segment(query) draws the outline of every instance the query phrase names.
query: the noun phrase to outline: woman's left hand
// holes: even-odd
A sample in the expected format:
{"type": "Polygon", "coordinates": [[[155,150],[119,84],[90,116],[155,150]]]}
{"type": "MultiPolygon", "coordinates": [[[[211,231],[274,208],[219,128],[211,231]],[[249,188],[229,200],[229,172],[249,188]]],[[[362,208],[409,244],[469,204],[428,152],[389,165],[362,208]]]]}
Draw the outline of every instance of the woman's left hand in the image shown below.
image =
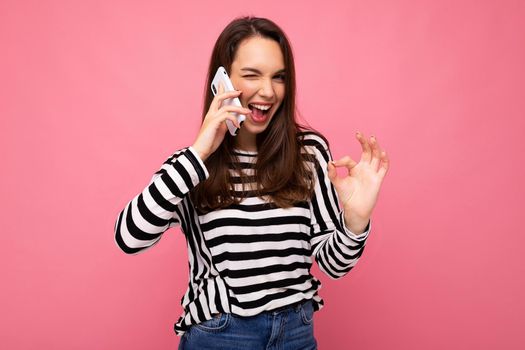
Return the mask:
{"type": "Polygon", "coordinates": [[[359,164],[347,156],[328,164],[328,176],[336,190],[344,210],[345,225],[352,232],[358,234],[364,232],[378,198],[380,187],[389,167],[389,160],[385,151],[382,150],[374,136],[371,136],[369,141],[365,136],[358,132],[355,136],[361,144],[363,150],[359,164]],[[341,178],[337,174],[336,167],[346,167],[348,171],[347,175],[341,178]]]}

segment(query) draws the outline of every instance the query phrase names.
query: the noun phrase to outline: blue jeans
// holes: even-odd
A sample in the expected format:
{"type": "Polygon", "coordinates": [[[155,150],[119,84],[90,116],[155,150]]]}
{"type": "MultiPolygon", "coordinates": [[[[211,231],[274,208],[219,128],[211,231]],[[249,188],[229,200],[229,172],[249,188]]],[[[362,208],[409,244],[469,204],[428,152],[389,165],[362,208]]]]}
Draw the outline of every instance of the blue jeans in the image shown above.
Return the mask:
{"type": "Polygon", "coordinates": [[[293,306],[273,311],[264,312],[258,315],[249,317],[243,317],[231,314],[220,314],[209,320],[193,326],[182,336],[179,346],[179,350],[201,350],[205,349],[216,350],[311,350],[318,349],[313,330],[313,306],[310,300],[293,306]]]}

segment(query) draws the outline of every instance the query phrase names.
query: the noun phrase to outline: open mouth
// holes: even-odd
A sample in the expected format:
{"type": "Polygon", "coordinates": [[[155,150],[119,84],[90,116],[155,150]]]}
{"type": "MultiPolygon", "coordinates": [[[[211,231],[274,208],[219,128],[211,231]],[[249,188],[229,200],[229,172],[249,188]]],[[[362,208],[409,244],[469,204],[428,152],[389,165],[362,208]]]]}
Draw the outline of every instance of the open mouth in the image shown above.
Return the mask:
{"type": "Polygon", "coordinates": [[[248,106],[252,113],[252,119],[256,122],[262,123],[266,121],[270,110],[273,105],[264,105],[253,103],[248,104],[248,106]]]}

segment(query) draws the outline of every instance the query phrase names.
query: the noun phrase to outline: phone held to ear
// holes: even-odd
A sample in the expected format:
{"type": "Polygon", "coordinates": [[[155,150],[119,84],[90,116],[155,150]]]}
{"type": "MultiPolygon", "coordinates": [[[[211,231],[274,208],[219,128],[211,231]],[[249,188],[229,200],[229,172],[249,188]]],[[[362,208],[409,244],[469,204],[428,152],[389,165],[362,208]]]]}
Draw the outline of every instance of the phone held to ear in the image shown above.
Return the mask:
{"type": "MultiPolygon", "coordinates": [[[[221,82],[226,92],[235,90],[231,81],[224,67],[220,66],[217,71],[212,81],[211,85],[211,89],[215,97],[218,92],[219,86],[219,82],[221,82]]],[[[235,105],[241,107],[243,107],[238,97],[233,98],[229,98],[223,101],[223,105],[235,105]]],[[[229,120],[225,120],[229,131],[232,136],[236,136],[239,129],[229,120]]],[[[232,112],[236,117],[240,126],[243,123],[247,116],[238,113],[232,112]]]]}

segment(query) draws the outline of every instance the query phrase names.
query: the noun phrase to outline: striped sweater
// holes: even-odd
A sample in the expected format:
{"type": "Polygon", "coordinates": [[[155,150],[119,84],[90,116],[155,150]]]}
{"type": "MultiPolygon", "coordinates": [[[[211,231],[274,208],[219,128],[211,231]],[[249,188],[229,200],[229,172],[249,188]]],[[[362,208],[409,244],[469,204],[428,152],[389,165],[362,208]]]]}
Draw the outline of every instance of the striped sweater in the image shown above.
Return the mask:
{"type": "MultiPolygon", "coordinates": [[[[340,209],[336,192],[327,175],[327,163],[331,158],[330,151],[322,138],[312,133],[306,133],[302,139],[303,153],[308,153],[308,163],[315,175],[315,191],[311,200],[299,203],[290,208],[281,208],[249,191],[240,204],[203,214],[197,212],[188,195],[193,188],[208,177],[208,172],[204,164],[192,147],[180,150],[167,159],[144,190],[131,200],[120,213],[115,225],[115,241],[118,247],[128,254],[137,254],[156,244],[166,230],[172,227],[180,227],[186,238],[190,271],[188,288],[182,299],[183,314],[174,326],[176,334],[181,335],[191,326],[209,319],[216,313],[231,313],[242,316],[250,316],[311,298],[317,311],[322,307],[323,301],[318,294],[321,284],[310,272],[312,258],[316,260],[321,270],[333,279],[341,277],[351,270],[361,255],[370,230],[370,221],[364,233],[356,235],[345,228],[343,213],[340,209]]],[[[237,150],[236,154],[239,164],[248,176],[253,175],[257,153],[237,150]]],[[[235,191],[243,192],[242,185],[237,173],[231,171],[235,191]]]]}

